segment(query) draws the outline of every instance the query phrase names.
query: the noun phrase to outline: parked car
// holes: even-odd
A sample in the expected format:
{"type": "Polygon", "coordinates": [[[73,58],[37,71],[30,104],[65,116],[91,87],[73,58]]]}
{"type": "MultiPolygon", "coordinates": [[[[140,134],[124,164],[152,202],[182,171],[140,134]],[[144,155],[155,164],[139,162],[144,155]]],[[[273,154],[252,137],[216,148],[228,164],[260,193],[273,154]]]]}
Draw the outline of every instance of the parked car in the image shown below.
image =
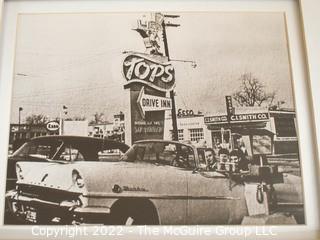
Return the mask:
{"type": "Polygon", "coordinates": [[[61,163],[80,161],[105,161],[107,160],[112,161],[119,160],[120,156],[128,150],[129,146],[125,144],[111,140],[90,137],[74,136],[65,136],[55,135],[53,136],[43,136],[34,138],[24,144],[11,155],[8,159],[6,191],[14,189],[17,180],[16,171],[16,163],[25,161],[32,162],[61,163]]]}
{"type": "MultiPolygon", "coordinates": [[[[135,224],[139,225],[152,224],[178,225],[191,224],[240,224],[246,216],[258,213],[254,206],[266,206],[267,199],[263,199],[264,194],[260,182],[253,183],[249,190],[254,188],[254,193],[248,195],[245,190],[247,184],[245,178],[247,173],[239,173],[239,176],[215,171],[208,171],[202,149],[198,149],[194,146],[173,141],[153,140],[137,141],[122,157],[120,161],[113,162],[89,161],[75,161],[71,164],[61,164],[69,161],[60,158],[49,162],[18,162],[16,166],[18,179],[17,184],[17,189],[7,194],[7,199],[13,213],[24,221],[39,224],[74,224],[89,223],[126,225],[135,224]]],[[[286,174],[280,188],[274,186],[273,199],[273,207],[275,199],[274,194],[280,189],[280,193],[277,199],[277,207],[284,202],[286,206],[294,206],[292,212],[303,209],[303,204],[301,190],[296,182],[293,188],[293,179],[286,174]]]]}
{"type": "MultiPolygon", "coordinates": [[[[64,168],[64,163],[74,163],[78,161],[118,161],[123,154],[129,149],[129,145],[111,140],[98,138],[77,136],[65,136],[56,135],[50,136],[36,137],[25,143],[8,158],[6,191],[9,193],[16,188],[17,174],[21,175],[20,168],[16,169],[16,162],[32,162],[30,171],[30,175],[41,170],[37,167],[48,166],[51,168],[57,167],[57,172],[56,179],[60,178],[59,168],[64,168]],[[44,163],[39,165],[34,163],[44,163]]],[[[15,219],[10,212],[10,206],[6,201],[5,222],[7,224],[15,224],[20,219],[15,219]]]]}

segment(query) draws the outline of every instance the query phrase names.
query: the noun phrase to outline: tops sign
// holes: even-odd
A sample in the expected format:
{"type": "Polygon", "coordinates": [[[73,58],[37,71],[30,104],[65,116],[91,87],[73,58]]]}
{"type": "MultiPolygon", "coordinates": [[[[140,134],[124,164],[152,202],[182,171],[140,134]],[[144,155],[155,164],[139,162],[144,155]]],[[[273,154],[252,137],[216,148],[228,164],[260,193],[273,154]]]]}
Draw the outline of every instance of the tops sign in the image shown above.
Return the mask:
{"type": "Polygon", "coordinates": [[[58,122],[54,121],[51,121],[46,124],[46,128],[47,130],[52,132],[55,131],[59,130],[60,126],[58,122]]]}
{"type": "Polygon", "coordinates": [[[125,87],[133,83],[141,83],[154,89],[161,91],[169,91],[174,88],[175,80],[175,72],[173,67],[169,61],[168,63],[168,58],[163,56],[153,56],[145,54],[137,53],[131,53],[124,59],[123,66],[123,74],[125,78],[128,82],[125,87]]]}

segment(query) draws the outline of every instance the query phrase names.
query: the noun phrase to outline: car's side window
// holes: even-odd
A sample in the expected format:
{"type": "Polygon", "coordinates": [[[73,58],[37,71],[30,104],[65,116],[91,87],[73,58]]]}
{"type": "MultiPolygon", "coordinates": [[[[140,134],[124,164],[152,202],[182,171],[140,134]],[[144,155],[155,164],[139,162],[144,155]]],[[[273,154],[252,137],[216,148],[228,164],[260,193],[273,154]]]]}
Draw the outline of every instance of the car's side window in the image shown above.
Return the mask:
{"type": "Polygon", "coordinates": [[[138,161],[142,161],[164,165],[172,165],[173,160],[177,157],[177,153],[176,146],[175,144],[162,143],[162,142],[158,143],[158,142],[155,143],[151,142],[153,143],[140,144],[142,145],[136,147],[135,151],[136,155],[136,160],[138,161]]]}
{"type": "Polygon", "coordinates": [[[196,149],[198,150],[199,164],[202,165],[206,165],[207,164],[205,158],[205,152],[204,154],[205,150],[206,149],[196,149]]]}
{"type": "Polygon", "coordinates": [[[57,148],[56,146],[52,144],[53,145],[47,144],[30,144],[30,146],[28,150],[28,154],[29,156],[41,158],[48,159],[52,158],[54,154],[57,150],[57,148]]]}
{"type": "Polygon", "coordinates": [[[195,158],[193,149],[189,147],[183,146],[183,152],[185,152],[187,158],[188,164],[188,168],[194,168],[196,166],[195,163],[195,158]]]}
{"type": "Polygon", "coordinates": [[[79,150],[74,148],[70,146],[65,146],[63,150],[60,155],[58,160],[69,161],[81,161],[85,160],[83,156],[79,151],[79,150]]]}
{"type": "Polygon", "coordinates": [[[13,156],[26,157],[28,154],[30,150],[31,145],[30,143],[26,143],[24,144],[18,149],[13,153],[13,156]]]}
{"type": "Polygon", "coordinates": [[[143,156],[143,161],[151,162],[155,163],[157,160],[157,155],[153,144],[146,144],[145,146],[145,150],[143,156]]]}
{"type": "Polygon", "coordinates": [[[37,154],[44,156],[47,158],[51,157],[50,156],[50,152],[52,151],[50,151],[52,146],[43,145],[39,145],[37,150],[37,154]]]}
{"type": "Polygon", "coordinates": [[[168,145],[164,146],[164,150],[159,154],[159,161],[167,165],[172,165],[172,162],[176,159],[177,155],[177,151],[176,146],[175,144],[166,144],[168,145]]]}
{"type": "Polygon", "coordinates": [[[175,160],[172,165],[177,167],[189,169],[193,169],[196,165],[195,162],[195,158],[193,149],[187,146],[177,144],[177,156],[175,160]]]}
{"type": "Polygon", "coordinates": [[[139,146],[135,149],[136,155],[136,160],[139,161],[143,161],[145,155],[146,149],[146,147],[144,146],[139,146]]]}
{"type": "Polygon", "coordinates": [[[152,163],[162,165],[168,165],[177,167],[181,168],[192,169],[196,166],[195,161],[195,155],[193,149],[190,147],[185,145],[169,142],[149,142],[145,143],[140,143],[136,145],[124,155],[128,159],[134,159],[134,161],[140,161],[152,163]]]}
{"type": "Polygon", "coordinates": [[[98,160],[101,161],[119,161],[123,154],[119,149],[110,149],[106,150],[100,151],[98,153],[98,160]]]}

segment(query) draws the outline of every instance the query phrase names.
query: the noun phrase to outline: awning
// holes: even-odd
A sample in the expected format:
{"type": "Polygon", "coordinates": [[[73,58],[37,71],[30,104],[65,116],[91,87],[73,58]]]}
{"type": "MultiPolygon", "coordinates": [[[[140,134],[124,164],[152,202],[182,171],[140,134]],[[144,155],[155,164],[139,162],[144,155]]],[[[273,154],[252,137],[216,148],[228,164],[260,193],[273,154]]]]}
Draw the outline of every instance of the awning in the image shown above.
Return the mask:
{"type": "Polygon", "coordinates": [[[242,135],[266,135],[273,136],[274,134],[274,133],[266,129],[262,129],[256,128],[257,129],[252,128],[248,129],[245,128],[241,129],[234,129],[233,128],[232,133],[236,133],[242,135]]]}
{"type": "Polygon", "coordinates": [[[209,130],[219,130],[222,128],[227,129],[231,129],[232,132],[241,129],[247,129],[251,130],[260,129],[265,129],[267,122],[265,121],[261,121],[259,122],[255,122],[237,123],[229,123],[211,124],[207,124],[208,131],[209,130]]]}

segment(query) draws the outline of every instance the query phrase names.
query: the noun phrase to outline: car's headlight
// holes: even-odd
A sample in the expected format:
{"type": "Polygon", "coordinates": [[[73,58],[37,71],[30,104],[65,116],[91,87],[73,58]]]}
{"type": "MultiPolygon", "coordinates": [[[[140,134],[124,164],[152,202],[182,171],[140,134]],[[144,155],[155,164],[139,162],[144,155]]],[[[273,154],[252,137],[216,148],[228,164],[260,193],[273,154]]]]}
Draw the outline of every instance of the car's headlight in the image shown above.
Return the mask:
{"type": "Polygon", "coordinates": [[[83,188],[85,184],[84,185],[84,181],[83,179],[77,170],[73,170],[72,175],[73,184],[78,187],[81,188],[83,188]]]}
{"type": "Polygon", "coordinates": [[[22,169],[20,165],[18,164],[16,164],[16,175],[18,180],[23,180],[24,178],[23,174],[22,173],[22,169]]]}

